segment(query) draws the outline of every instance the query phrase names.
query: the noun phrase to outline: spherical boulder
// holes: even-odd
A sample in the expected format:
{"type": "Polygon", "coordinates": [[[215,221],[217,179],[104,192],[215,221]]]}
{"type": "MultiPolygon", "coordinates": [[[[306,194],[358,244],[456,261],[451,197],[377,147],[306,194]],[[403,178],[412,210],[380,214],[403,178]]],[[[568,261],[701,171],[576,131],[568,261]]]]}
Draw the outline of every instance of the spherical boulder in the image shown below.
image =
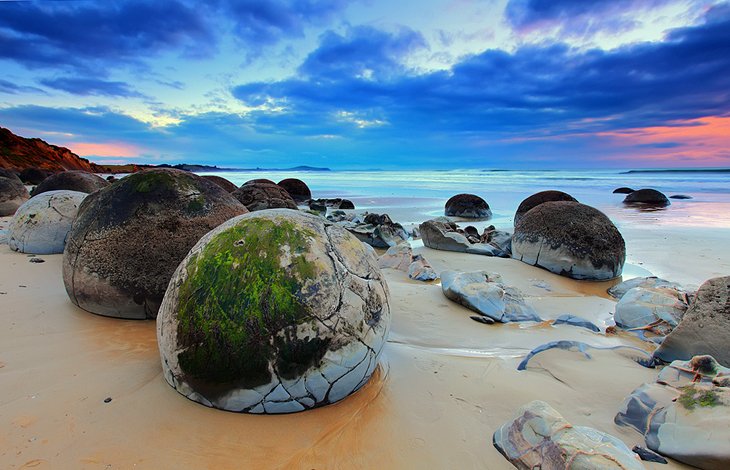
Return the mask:
{"type": "Polygon", "coordinates": [[[3,177],[11,179],[16,179],[20,181],[20,179],[17,173],[11,170],[3,168],[0,168],[0,177],[3,177]]]}
{"type": "Polygon", "coordinates": [[[668,198],[662,193],[653,189],[641,189],[628,194],[625,198],[623,202],[627,204],[642,204],[661,207],[667,206],[671,204],[668,198]]]}
{"type": "Polygon", "coordinates": [[[30,167],[32,168],[27,168],[21,171],[19,175],[20,179],[26,184],[35,185],[39,184],[48,177],[54,173],[44,169],[36,168],[30,167]]]}
{"type": "Polygon", "coordinates": [[[449,199],[445,205],[445,215],[457,217],[479,219],[484,219],[492,217],[492,213],[486,201],[480,197],[472,194],[457,194],[449,199]]]}
{"type": "Polygon", "coordinates": [[[515,214],[514,221],[515,226],[519,221],[523,215],[535,207],[546,202],[564,201],[579,202],[570,195],[564,192],[555,190],[548,190],[536,193],[523,200],[520,204],[515,214]]]}
{"type": "Polygon", "coordinates": [[[618,230],[605,214],[592,207],[571,201],[544,202],[527,212],[516,225],[512,243],[513,257],[531,265],[541,267],[557,274],[577,279],[596,280],[606,280],[615,278],[621,274],[625,258],[625,242],[618,230]]]}
{"type": "Polygon", "coordinates": [[[42,181],[31,193],[32,196],[55,190],[69,190],[81,192],[89,194],[106,187],[111,184],[103,178],[94,174],[83,171],[64,171],[50,176],[42,181]]]}
{"type": "Polygon", "coordinates": [[[620,187],[615,189],[614,189],[612,193],[615,194],[629,194],[635,191],[631,188],[627,187],[620,187]]]}
{"type": "Polygon", "coordinates": [[[192,173],[173,169],[151,169],[132,174],[104,189],[88,196],[81,205],[76,219],[68,236],[63,258],[63,278],[67,293],[75,304],[89,312],[112,317],[143,319],[155,317],[171,277],[180,262],[204,234],[233,217],[247,212],[244,206],[219,186],[192,173]]]}
{"type": "Polygon", "coordinates": [[[237,199],[246,206],[249,211],[255,211],[276,208],[280,208],[297,209],[297,204],[285,189],[272,182],[267,182],[263,180],[252,180],[247,182],[231,194],[237,199]]]}
{"type": "Polygon", "coordinates": [[[238,187],[233,183],[227,179],[216,175],[202,175],[202,177],[216,184],[225,190],[230,193],[234,192],[238,187]]]}
{"type": "Polygon", "coordinates": [[[0,177],[0,217],[13,215],[20,206],[30,198],[27,190],[23,184],[19,179],[0,177]]]}
{"type": "Polygon", "coordinates": [[[63,190],[44,192],[28,200],[17,210],[8,228],[8,244],[11,249],[23,253],[46,254],[63,253],[67,235],[77,214],[80,204],[88,194],[82,192],[63,190]]]}
{"type": "Polygon", "coordinates": [[[313,215],[282,209],[270,209],[234,218],[204,236],[178,267],[168,288],[157,321],[157,332],[164,376],[171,386],[190,399],[215,408],[245,413],[287,413],[300,411],[339,401],[362,387],[373,373],[389,329],[390,313],[388,289],[375,255],[345,230],[313,215]]]}
{"type": "Polygon", "coordinates": [[[294,178],[287,178],[279,182],[278,185],[284,188],[297,203],[304,203],[312,198],[311,192],[308,186],[301,180],[294,178]]]}

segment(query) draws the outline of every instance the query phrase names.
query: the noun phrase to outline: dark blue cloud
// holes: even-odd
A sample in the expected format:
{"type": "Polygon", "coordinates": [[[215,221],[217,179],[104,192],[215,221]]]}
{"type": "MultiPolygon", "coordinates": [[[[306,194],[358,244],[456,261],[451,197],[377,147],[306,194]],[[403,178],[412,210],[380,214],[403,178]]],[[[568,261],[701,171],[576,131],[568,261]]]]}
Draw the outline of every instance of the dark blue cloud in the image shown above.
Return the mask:
{"type": "Polygon", "coordinates": [[[46,94],[46,92],[36,87],[29,86],[19,85],[8,80],[0,79],[0,93],[13,94],[28,92],[31,93],[35,93],[46,94]]]}
{"type": "Polygon", "coordinates": [[[122,97],[128,98],[133,97],[143,98],[145,96],[130,87],[127,83],[116,81],[110,81],[91,78],[67,78],[41,79],[40,83],[45,86],[77,95],[88,96],[99,96],[122,97]]]}

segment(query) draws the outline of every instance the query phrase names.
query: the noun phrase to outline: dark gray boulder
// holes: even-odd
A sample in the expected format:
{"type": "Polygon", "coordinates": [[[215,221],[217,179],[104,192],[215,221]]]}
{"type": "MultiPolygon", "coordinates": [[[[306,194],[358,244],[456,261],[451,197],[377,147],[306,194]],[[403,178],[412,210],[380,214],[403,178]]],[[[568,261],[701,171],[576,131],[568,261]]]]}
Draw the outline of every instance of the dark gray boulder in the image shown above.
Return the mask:
{"type": "Polygon", "coordinates": [[[102,189],[110,185],[108,181],[95,174],[83,171],[64,171],[50,176],[42,181],[39,185],[35,187],[31,193],[31,197],[48,191],[63,190],[70,190],[90,194],[100,189],[102,189]]]}
{"type": "Polygon", "coordinates": [[[624,240],[618,230],[605,214],[594,208],[577,202],[562,201],[543,203],[529,211],[522,217],[516,226],[512,241],[512,249],[513,257],[531,265],[538,266],[558,274],[576,279],[595,280],[609,280],[621,275],[626,253],[624,240]]]}
{"type": "Polygon", "coordinates": [[[521,202],[515,214],[514,221],[515,226],[523,216],[532,209],[546,202],[565,201],[579,202],[570,195],[564,192],[555,190],[548,190],[536,193],[530,196],[521,202]]]}
{"type": "Polygon", "coordinates": [[[11,179],[16,179],[20,181],[18,174],[14,171],[8,169],[2,168],[0,168],[0,177],[3,177],[11,179]]]}
{"type": "Polygon", "coordinates": [[[151,169],[130,175],[111,186],[89,195],[82,203],[68,236],[63,258],[63,278],[66,290],[73,303],[90,312],[113,317],[142,319],[155,317],[173,272],[188,252],[202,236],[228,219],[247,212],[244,206],[219,186],[192,173],[173,169],[151,169]]]}
{"type": "Polygon", "coordinates": [[[722,365],[730,368],[730,275],[711,279],[705,282],[698,291],[695,299],[686,312],[677,326],[666,338],[661,345],[654,353],[655,357],[665,362],[670,362],[676,360],[686,360],[698,355],[711,355],[722,365]]]}
{"type": "Polygon", "coordinates": [[[231,194],[237,199],[250,211],[254,211],[277,208],[297,209],[297,204],[285,189],[274,183],[267,180],[252,180],[247,182],[231,194]]]}
{"type": "Polygon", "coordinates": [[[613,190],[613,194],[629,194],[635,191],[631,188],[627,187],[620,187],[613,190]]]}
{"type": "Polygon", "coordinates": [[[623,202],[629,205],[635,204],[640,205],[647,205],[660,207],[669,206],[671,201],[662,193],[653,189],[640,189],[627,195],[623,202]]]}
{"type": "Polygon", "coordinates": [[[21,181],[16,178],[12,178],[0,177],[0,216],[12,216],[20,206],[30,198],[27,190],[21,181]]]}
{"type": "Polygon", "coordinates": [[[25,183],[31,185],[35,185],[39,184],[48,177],[54,173],[50,171],[38,168],[26,168],[19,173],[20,180],[25,183]]]}
{"type": "Polygon", "coordinates": [[[279,182],[278,185],[285,189],[294,200],[296,203],[303,203],[311,199],[312,195],[310,190],[306,183],[301,180],[294,178],[287,178],[279,182]]]}
{"type": "Polygon", "coordinates": [[[489,206],[485,200],[478,196],[473,194],[457,194],[449,199],[445,205],[445,215],[448,216],[477,219],[486,219],[491,217],[492,213],[489,206]]]}
{"type": "Polygon", "coordinates": [[[227,179],[216,175],[200,175],[204,178],[216,184],[228,192],[231,193],[237,190],[238,188],[236,185],[227,179]]]}

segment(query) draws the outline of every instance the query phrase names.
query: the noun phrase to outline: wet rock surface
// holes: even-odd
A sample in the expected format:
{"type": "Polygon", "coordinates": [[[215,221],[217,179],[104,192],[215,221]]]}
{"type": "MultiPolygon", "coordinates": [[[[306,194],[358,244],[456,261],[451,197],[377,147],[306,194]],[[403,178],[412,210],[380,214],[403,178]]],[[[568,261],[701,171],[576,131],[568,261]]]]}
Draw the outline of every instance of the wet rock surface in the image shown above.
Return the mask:
{"type": "Polygon", "coordinates": [[[711,279],[705,282],[698,291],[694,300],[678,325],[666,338],[653,355],[664,362],[670,362],[676,360],[687,360],[694,356],[708,354],[713,356],[717,361],[726,366],[730,366],[730,275],[711,279]]]}
{"type": "Polygon", "coordinates": [[[330,199],[314,199],[310,201],[310,208],[312,204],[323,205],[328,208],[336,210],[354,210],[355,206],[353,202],[347,199],[337,198],[332,198],[330,199]]]}
{"type": "Polygon", "coordinates": [[[34,188],[30,195],[35,196],[48,191],[63,190],[67,190],[76,191],[89,194],[109,186],[110,183],[104,179],[94,174],[83,171],[66,171],[54,174],[46,178],[34,188]]]}
{"type": "Polygon", "coordinates": [[[472,231],[468,232],[460,229],[457,224],[444,217],[426,221],[419,225],[418,230],[419,234],[423,240],[424,245],[430,248],[439,250],[461,252],[490,256],[509,257],[511,242],[511,235],[506,232],[497,231],[493,226],[486,229],[478,239],[472,231]]]}
{"type": "Polygon", "coordinates": [[[296,203],[285,189],[267,180],[260,179],[248,181],[231,194],[243,204],[250,211],[256,211],[275,208],[297,209],[296,203]]]}
{"type": "Polygon", "coordinates": [[[522,293],[517,289],[504,284],[500,275],[484,271],[468,272],[445,271],[440,274],[443,294],[449,299],[495,321],[504,323],[526,321],[542,321],[534,309],[525,303],[522,293]]]}
{"type": "Polygon", "coordinates": [[[641,462],[622,441],[615,437],[589,427],[573,425],[564,419],[558,412],[545,402],[534,401],[518,409],[514,419],[500,427],[493,435],[493,444],[501,454],[517,468],[522,470],[543,469],[643,469],[641,462]]]}
{"type": "Polygon", "coordinates": [[[624,240],[615,226],[606,215],[592,207],[575,202],[545,202],[526,213],[516,225],[512,243],[513,257],[528,264],[541,267],[557,274],[576,279],[595,280],[609,280],[621,275],[626,253],[624,240]]]}
{"type": "Polygon", "coordinates": [[[21,181],[15,178],[0,177],[0,217],[13,215],[16,211],[24,202],[28,200],[30,196],[27,190],[21,181]]]}
{"type": "Polygon", "coordinates": [[[364,243],[376,248],[388,248],[399,244],[407,240],[410,236],[400,224],[392,221],[387,214],[365,213],[362,219],[358,218],[350,218],[350,222],[342,224],[342,226],[364,243]]]}
{"type": "Polygon", "coordinates": [[[219,186],[192,173],[174,169],[155,169],[142,171],[128,176],[111,186],[88,196],[81,205],[68,237],[63,259],[63,278],[67,293],[75,304],[90,312],[107,316],[140,319],[155,317],[172,274],[190,249],[206,233],[230,218],[247,212],[245,207],[219,186]]]}
{"type": "Polygon", "coordinates": [[[616,306],[614,317],[617,326],[626,329],[637,328],[654,324],[663,325],[667,333],[679,323],[688,308],[686,294],[670,288],[655,288],[635,287],[626,292],[619,301],[616,306]]]}
{"type": "Polygon", "coordinates": [[[473,194],[457,194],[449,199],[445,205],[445,215],[457,217],[477,219],[486,219],[491,217],[492,213],[488,204],[483,198],[473,194]]]}
{"type": "Polygon", "coordinates": [[[48,254],[63,252],[67,235],[77,214],[81,202],[86,198],[87,194],[75,191],[60,190],[46,192],[32,198],[24,203],[15,214],[8,228],[8,244],[10,249],[23,253],[48,254]]]}
{"type": "Polygon", "coordinates": [[[636,204],[662,207],[670,205],[669,199],[662,193],[653,189],[640,189],[627,195],[623,202],[629,205],[636,204]]]}
{"type": "Polygon", "coordinates": [[[165,379],[181,394],[205,405],[230,411],[260,414],[297,412],[339,401],[362,387],[374,371],[390,325],[389,293],[375,256],[351,234],[317,216],[279,209],[256,212],[232,219],[203,237],[177,269],[171,282],[157,320],[159,345],[165,379]]]}
{"type": "Polygon", "coordinates": [[[668,288],[680,291],[684,291],[683,287],[679,284],[660,278],[653,276],[648,277],[637,277],[620,283],[613,286],[607,290],[607,293],[613,297],[619,300],[630,290],[637,287],[646,288],[668,288]]]}

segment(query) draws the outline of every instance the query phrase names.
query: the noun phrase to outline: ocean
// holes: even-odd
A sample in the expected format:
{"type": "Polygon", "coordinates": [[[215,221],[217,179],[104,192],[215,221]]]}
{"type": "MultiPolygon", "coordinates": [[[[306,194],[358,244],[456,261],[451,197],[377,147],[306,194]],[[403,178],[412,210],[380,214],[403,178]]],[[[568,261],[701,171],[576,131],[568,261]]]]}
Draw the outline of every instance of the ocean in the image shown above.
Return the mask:
{"type": "Polygon", "coordinates": [[[354,201],[357,210],[390,214],[393,219],[405,225],[415,224],[443,214],[445,201],[457,193],[472,193],[484,198],[490,206],[494,216],[486,223],[474,224],[478,226],[493,224],[498,228],[512,228],[514,211],[522,200],[535,192],[551,189],[567,192],[580,201],[604,211],[619,227],[625,224],[698,226],[730,228],[730,170],[699,171],[689,170],[657,170],[653,172],[626,172],[629,170],[467,170],[338,171],[311,172],[307,171],[228,171],[212,173],[228,179],[238,186],[253,178],[267,178],[277,182],[285,178],[297,178],[306,182],[315,198],[343,197],[354,201]],[[611,193],[614,189],[625,185],[634,189],[649,188],[657,189],[668,196],[680,194],[693,197],[688,200],[672,200],[671,206],[658,211],[642,211],[622,205],[624,195],[611,193]]]}

